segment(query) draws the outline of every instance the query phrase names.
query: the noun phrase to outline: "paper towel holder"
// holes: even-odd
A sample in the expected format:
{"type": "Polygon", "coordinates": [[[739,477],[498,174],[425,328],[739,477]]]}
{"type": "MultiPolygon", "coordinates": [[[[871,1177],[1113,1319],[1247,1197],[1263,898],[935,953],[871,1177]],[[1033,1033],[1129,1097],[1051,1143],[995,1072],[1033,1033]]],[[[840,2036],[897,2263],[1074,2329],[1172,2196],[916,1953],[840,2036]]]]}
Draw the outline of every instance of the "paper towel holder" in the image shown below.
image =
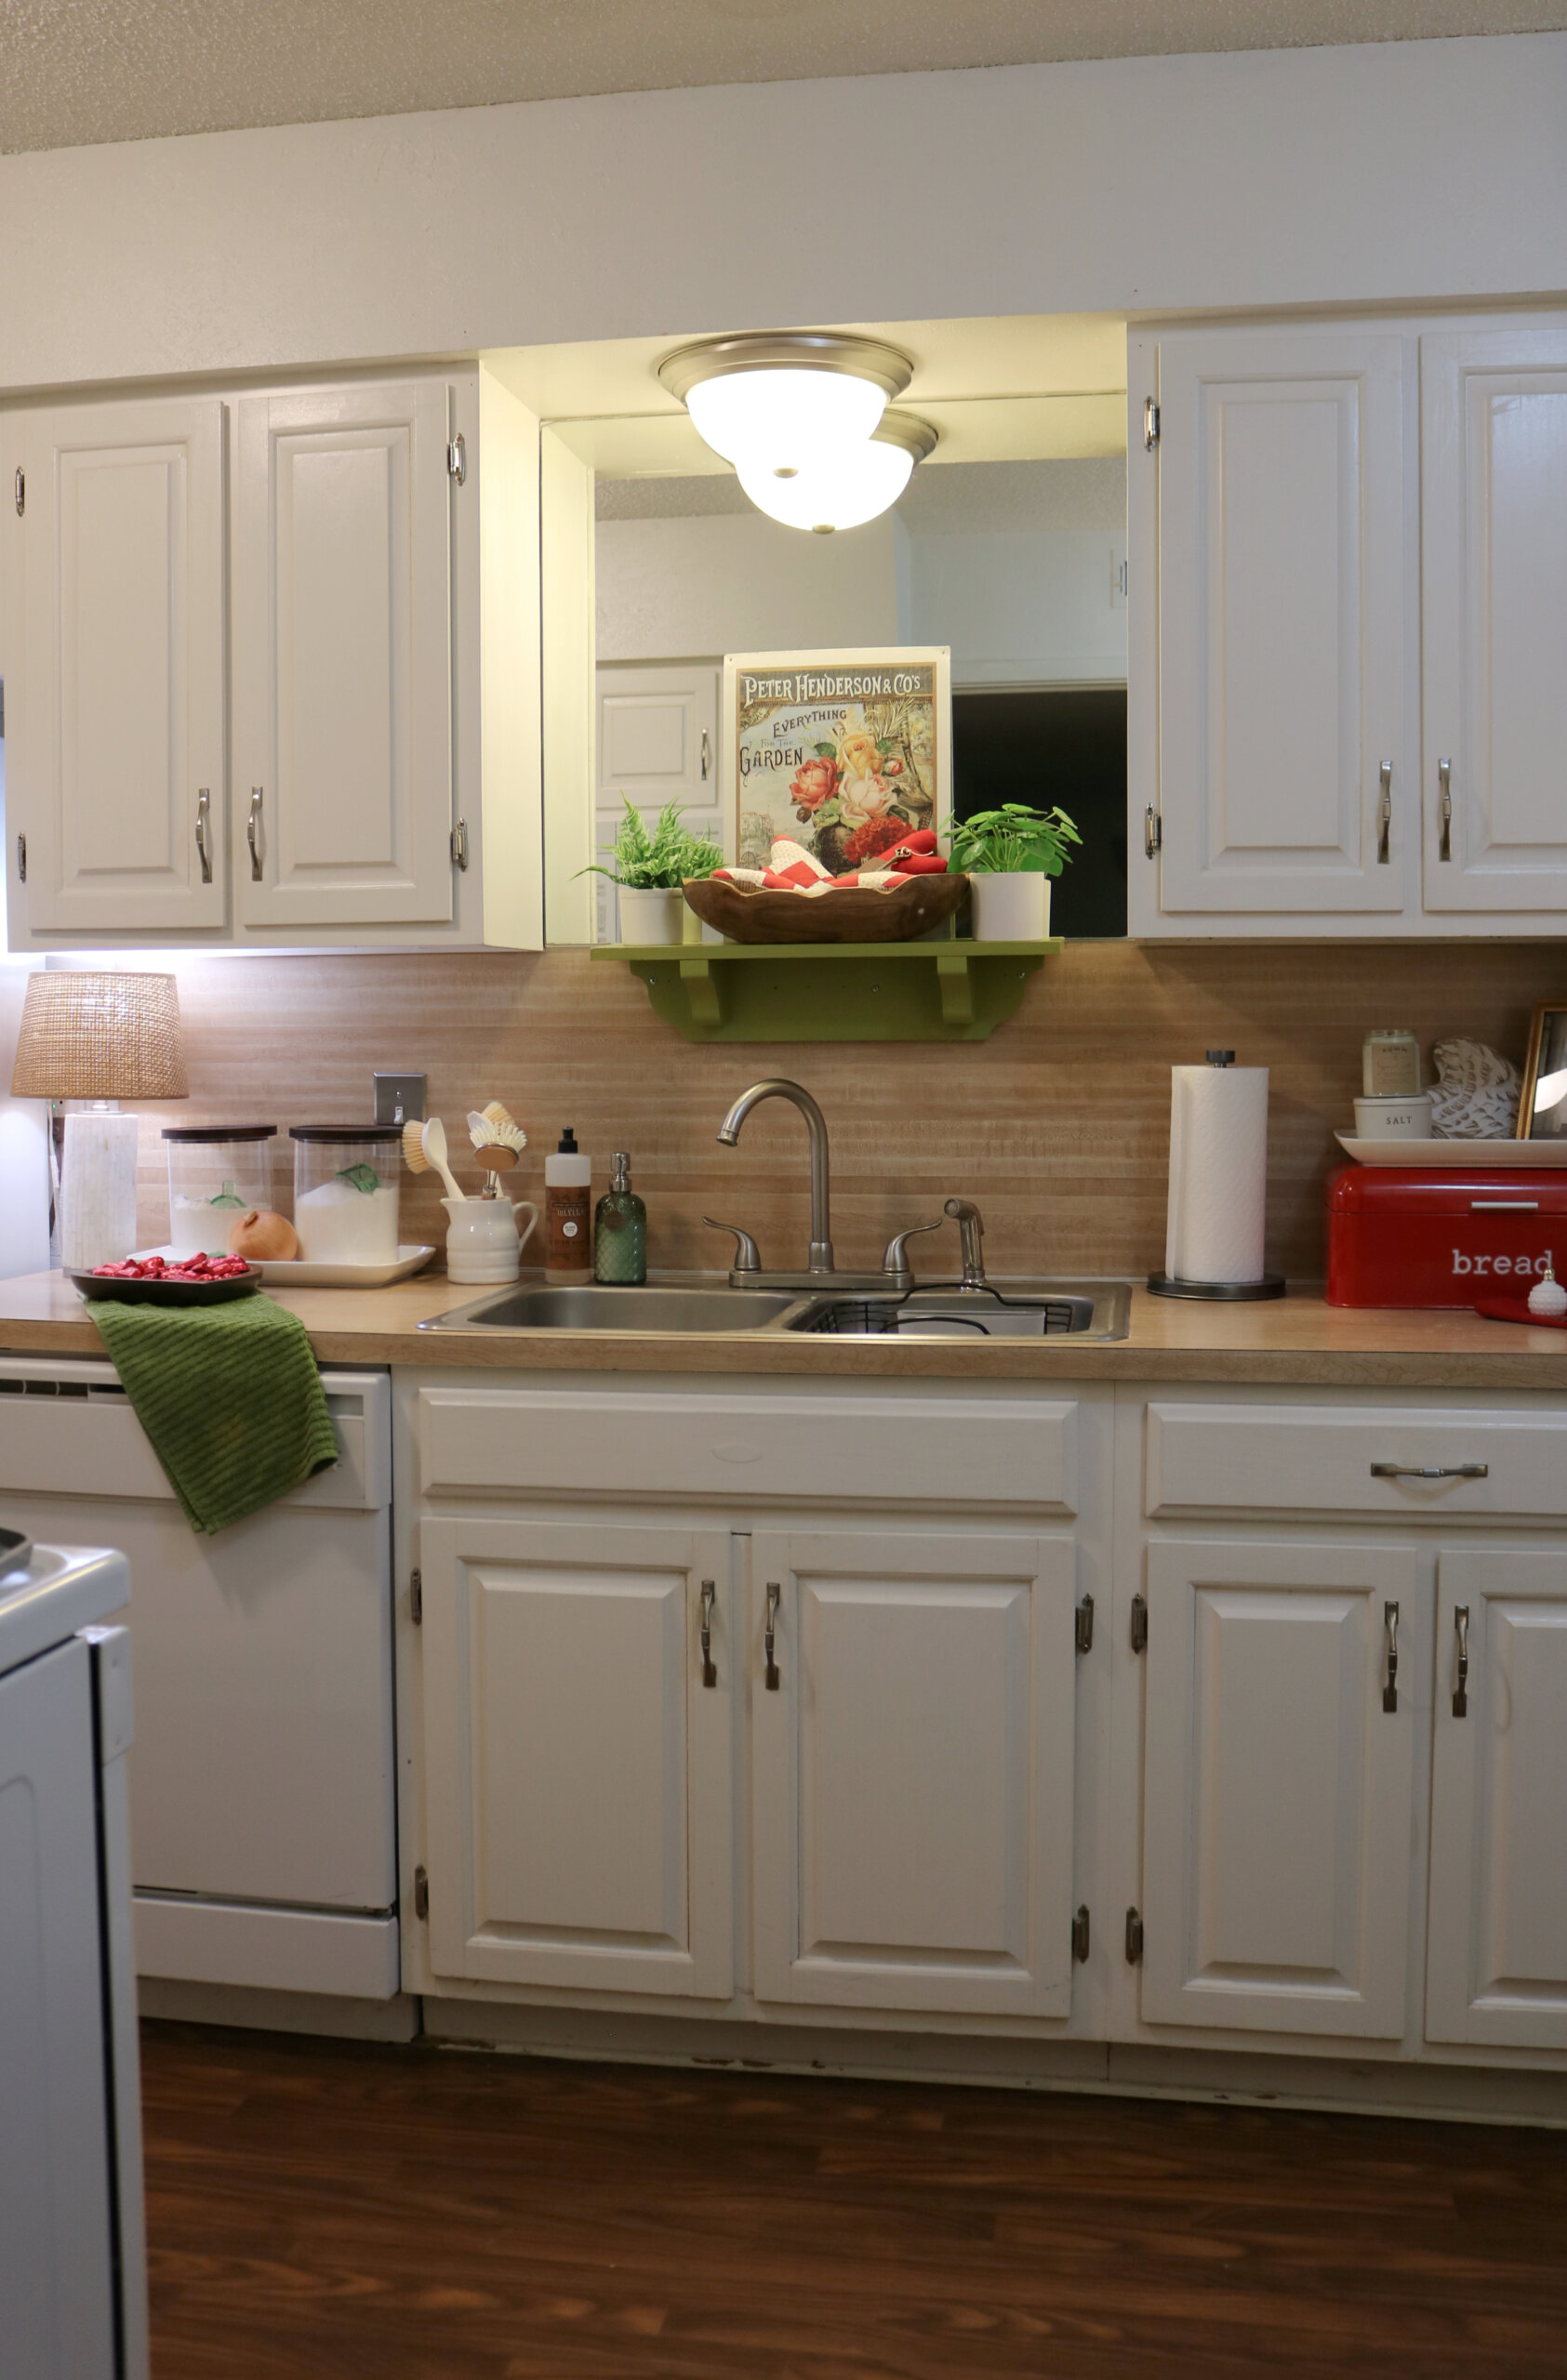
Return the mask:
{"type": "MultiPolygon", "coordinates": [[[[1286,1281],[1282,1275],[1265,1272],[1256,1281],[1244,1283],[1214,1283],[1179,1279],[1162,1271],[1149,1274],[1147,1284],[1149,1292],[1162,1296],[1194,1300],[1257,1302],[1281,1298],[1286,1294],[1286,1281]]],[[[1204,1051],[1206,1064],[1221,1069],[1235,1064],[1235,1051],[1214,1048],[1204,1051]]]]}

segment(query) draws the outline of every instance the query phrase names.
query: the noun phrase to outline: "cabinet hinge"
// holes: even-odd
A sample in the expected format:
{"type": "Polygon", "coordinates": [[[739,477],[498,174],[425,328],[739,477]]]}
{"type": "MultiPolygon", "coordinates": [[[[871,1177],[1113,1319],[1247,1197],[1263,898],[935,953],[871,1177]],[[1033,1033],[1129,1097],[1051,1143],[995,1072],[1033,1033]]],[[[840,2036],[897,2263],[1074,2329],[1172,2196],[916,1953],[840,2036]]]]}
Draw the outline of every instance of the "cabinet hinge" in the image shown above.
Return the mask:
{"type": "Polygon", "coordinates": [[[410,1575],[410,1607],[412,1622],[416,1626],[422,1626],[422,1576],[420,1568],[414,1568],[410,1575]]]}
{"type": "Polygon", "coordinates": [[[14,489],[15,495],[15,509],[19,517],[24,515],[26,496],[26,476],[23,468],[18,467],[15,472],[14,489]]]}
{"type": "Polygon", "coordinates": [[[1145,400],[1143,442],[1146,450],[1152,451],[1159,442],[1161,433],[1161,407],[1151,396],[1145,400]]]}
{"type": "Polygon", "coordinates": [[[1131,1608],[1130,1635],[1131,1649],[1135,1652],[1145,1652],[1148,1644],[1149,1623],[1148,1605],[1145,1597],[1140,1593],[1134,1596],[1131,1608]]]}
{"type": "Polygon", "coordinates": [[[460,432],[448,443],[446,452],[448,472],[460,487],[466,482],[466,457],[465,440],[460,432]]]}
{"type": "Polygon", "coordinates": [[[1138,1964],[1142,1963],[1144,1945],[1143,1922],[1139,1911],[1134,1907],[1127,1910],[1125,1924],[1125,1958],[1128,1964],[1138,1964]]]}
{"type": "Polygon", "coordinates": [[[1154,859],[1162,850],[1162,813],[1150,804],[1145,809],[1145,854],[1150,860],[1154,859]]]}
{"type": "Polygon", "coordinates": [[[1079,1654],[1087,1654],[1092,1648],[1094,1633],[1094,1599],[1091,1593],[1084,1595],[1075,1608],[1074,1630],[1075,1651],[1079,1654]]]}
{"type": "Polygon", "coordinates": [[[450,834],[450,853],[452,865],[460,871],[466,872],[469,866],[469,849],[468,831],[465,818],[459,818],[450,834]]]}
{"type": "Polygon", "coordinates": [[[414,1911],[417,1920],[427,1921],[429,1912],[429,1888],[427,1870],[422,1865],[416,1867],[414,1878],[414,1911]]]}
{"type": "Polygon", "coordinates": [[[1087,1904],[1079,1905],[1072,1921],[1071,1931],[1072,1956],[1076,1963],[1084,1963],[1089,1959],[1091,1934],[1090,1910],[1087,1904]]]}
{"type": "Polygon", "coordinates": [[[25,834],[20,832],[17,838],[17,852],[19,880],[24,884],[27,880],[27,840],[25,834]]]}

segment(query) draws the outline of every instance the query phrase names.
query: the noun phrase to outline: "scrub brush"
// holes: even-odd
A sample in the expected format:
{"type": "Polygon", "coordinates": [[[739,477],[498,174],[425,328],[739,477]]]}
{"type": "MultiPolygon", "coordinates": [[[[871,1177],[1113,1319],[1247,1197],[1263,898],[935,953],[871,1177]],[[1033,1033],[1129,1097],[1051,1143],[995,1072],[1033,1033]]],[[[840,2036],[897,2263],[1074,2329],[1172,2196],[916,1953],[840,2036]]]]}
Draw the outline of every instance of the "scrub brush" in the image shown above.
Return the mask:
{"type": "Polygon", "coordinates": [[[423,1120],[410,1119],[403,1129],[403,1154],[410,1170],[417,1174],[433,1168],[440,1173],[451,1198],[465,1203],[465,1196],[457,1183],[449,1169],[445,1135],[439,1117],[423,1120]]]}

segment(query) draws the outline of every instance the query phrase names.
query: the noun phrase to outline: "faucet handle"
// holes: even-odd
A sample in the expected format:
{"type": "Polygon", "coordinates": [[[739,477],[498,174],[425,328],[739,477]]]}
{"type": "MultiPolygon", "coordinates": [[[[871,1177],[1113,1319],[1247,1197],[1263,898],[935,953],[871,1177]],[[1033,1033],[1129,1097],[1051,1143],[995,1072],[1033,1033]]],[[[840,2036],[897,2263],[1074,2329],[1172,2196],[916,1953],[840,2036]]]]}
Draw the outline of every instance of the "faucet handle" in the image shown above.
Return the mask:
{"type": "Polygon", "coordinates": [[[883,1260],[883,1270],[887,1274],[912,1279],[911,1270],[906,1250],[908,1241],[914,1236],[941,1228],[942,1217],[931,1222],[909,1228],[896,1234],[887,1244],[883,1260]]]}
{"type": "Polygon", "coordinates": [[[734,1262],[731,1269],[733,1273],[756,1273],[762,1269],[757,1242],[750,1234],[739,1226],[704,1215],[701,1221],[709,1227],[732,1233],[735,1238],[734,1262]]]}

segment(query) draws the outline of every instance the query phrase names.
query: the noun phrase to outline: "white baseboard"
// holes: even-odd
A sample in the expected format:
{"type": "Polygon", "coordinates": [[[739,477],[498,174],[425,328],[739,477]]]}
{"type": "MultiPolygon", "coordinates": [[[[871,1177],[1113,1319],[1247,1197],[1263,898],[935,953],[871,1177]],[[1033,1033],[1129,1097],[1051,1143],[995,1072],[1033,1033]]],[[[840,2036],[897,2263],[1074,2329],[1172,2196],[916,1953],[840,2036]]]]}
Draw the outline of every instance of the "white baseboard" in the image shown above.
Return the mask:
{"type": "Polygon", "coordinates": [[[390,1999],[373,1999],[217,1985],[143,1976],[138,1986],[139,2012],[145,2018],[325,2037],[402,2043],[416,2039],[420,2030],[418,1999],[405,1994],[390,1999]]]}

